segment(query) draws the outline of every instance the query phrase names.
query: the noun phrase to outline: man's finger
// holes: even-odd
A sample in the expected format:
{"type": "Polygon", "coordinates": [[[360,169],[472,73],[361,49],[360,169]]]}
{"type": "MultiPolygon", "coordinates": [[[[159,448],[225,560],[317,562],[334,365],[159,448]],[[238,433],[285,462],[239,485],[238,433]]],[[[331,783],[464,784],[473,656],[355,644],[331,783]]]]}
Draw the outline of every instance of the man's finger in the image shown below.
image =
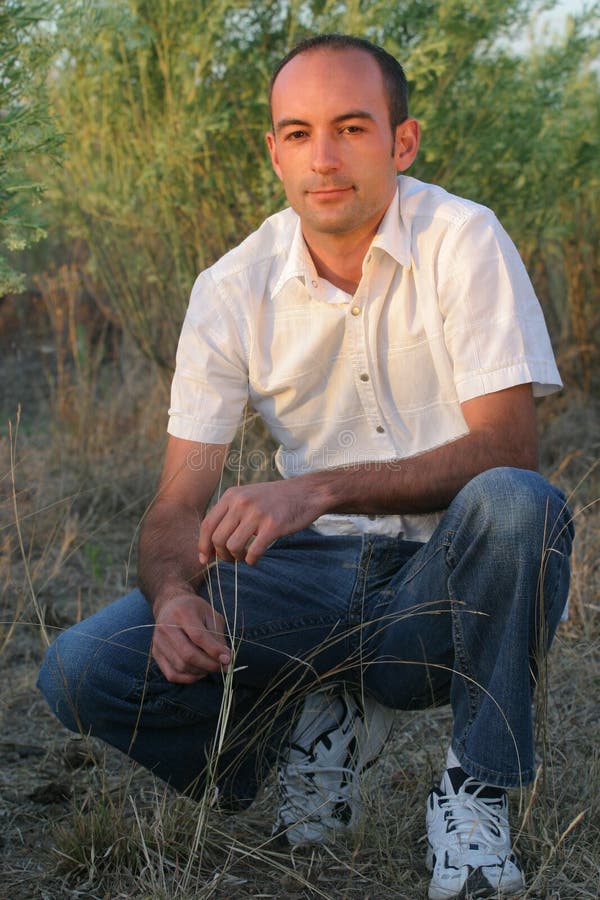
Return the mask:
{"type": "Polygon", "coordinates": [[[177,670],[202,670],[208,667],[210,671],[216,671],[221,665],[227,666],[231,660],[231,652],[227,644],[223,633],[224,621],[218,613],[208,613],[206,619],[200,618],[184,623],[173,624],[157,623],[155,630],[154,642],[177,670]]]}
{"type": "Polygon", "coordinates": [[[254,523],[250,521],[245,522],[241,521],[238,525],[236,529],[228,536],[225,545],[225,550],[238,561],[243,561],[246,557],[247,550],[250,545],[255,539],[256,528],[254,523]]]}
{"type": "Polygon", "coordinates": [[[215,531],[228,512],[228,507],[221,498],[215,505],[206,515],[201,523],[198,546],[199,560],[202,565],[207,564],[214,555],[214,550],[213,535],[215,531]]]}
{"type": "Polygon", "coordinates": [[[259,530],[247,543],[245,557],[245,562],[250,565],[254,565],[278,536],[272,529],[266,529],[259,530]]]}
{"type": "Polygon", "coordinates": [[[188,629],[187,635],[191,643],[209,657],[212,661],[216,661],[223,665],[228,665],[231,660],[231,652],[223,637],[214,633],[214,628],[210,627],[188,629]]]}
{"type": "Polygon", "coordinates": [[[190,658],[186,661],[177,654],[172,652],[172,648],[158,645],[153,648],[152,655],[165,677],[170,681],[181,680],[181,676],[194,680],[204,677],[206,674],[218,671],[220,667],[219,663],[202,653],[196,648],[197,655],[191,663],[190,658]]]}
{"type": "Polygon", "coordinates": [[[191,668],[185,669],[178,668],[170,657],[165,655],[157,648],[153,653],[153,657],[165,678],[170,682],[177,683],[192,683],[205,677],[211,671],[209,667],[198,669],[191,668]]]}

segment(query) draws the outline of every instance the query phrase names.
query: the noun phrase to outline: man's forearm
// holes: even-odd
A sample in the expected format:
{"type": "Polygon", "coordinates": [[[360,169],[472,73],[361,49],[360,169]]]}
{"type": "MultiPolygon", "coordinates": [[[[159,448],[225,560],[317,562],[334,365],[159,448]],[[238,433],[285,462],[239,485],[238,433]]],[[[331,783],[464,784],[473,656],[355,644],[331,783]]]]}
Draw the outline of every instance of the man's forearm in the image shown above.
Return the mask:
{"type": "Polygon", "coordinates": [[[364,514],[401,514],[424,513],[445,509],[456,495],[473,477],[490,468],[505,466],[537,469],[537,427],[531,387],[525,384],[469,401],[462,406],[470,431],[462,437],[419,455],[386,463],[369,462],[302,476],[307,482],[301,487],[308,492],[315,492],[317,504],[322,512],[364,514]]]}
{"type": "Polygon", "coordinates": [[[476,434],[470,434],[451,443],[417,456],[386,462],[371,461],[330,469],[300,477],[307,492],[313,493],[321,513],[374,514],[419,514],[445,509],[466,483],[482,471],[493,467],[505,465],[535,468],[535,458],[532,454],[526,459],[513,453],[491,450],[488,439],[476,434]]]}
{"type": "Polygon", "coordinates": [[[149,512],[141,531],[139,546],[138,581],[141,590],[152,605],[159,603],[178,592],[196,588],[202,578],[205,569],[198,561],[198,540],[200,521],[197,510],[187,507],[175,506],[171,503],[157,500],[149,512]]]}

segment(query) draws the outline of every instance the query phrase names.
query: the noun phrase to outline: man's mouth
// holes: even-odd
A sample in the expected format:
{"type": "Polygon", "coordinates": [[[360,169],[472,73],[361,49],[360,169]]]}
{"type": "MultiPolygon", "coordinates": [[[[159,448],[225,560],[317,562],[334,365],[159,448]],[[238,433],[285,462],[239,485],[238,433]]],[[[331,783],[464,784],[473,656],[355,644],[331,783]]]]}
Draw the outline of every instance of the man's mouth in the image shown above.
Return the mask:
{"type": "Polygon", "coordinates": [[[354,190],[353,185],[346,185],[342,186],[320,187],[307,190],[307,192],[310,196],[327,199],[328,198],[334,199],[354,190]]]}

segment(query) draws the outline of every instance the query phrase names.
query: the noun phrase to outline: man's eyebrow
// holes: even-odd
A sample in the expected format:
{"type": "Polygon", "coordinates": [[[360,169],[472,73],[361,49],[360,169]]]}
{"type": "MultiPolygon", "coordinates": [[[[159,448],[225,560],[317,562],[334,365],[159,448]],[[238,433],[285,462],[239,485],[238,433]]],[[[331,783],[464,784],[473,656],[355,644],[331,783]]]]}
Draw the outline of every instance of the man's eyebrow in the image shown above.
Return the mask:
{"type": "MultiPolygon", "coordinates": [[[[373,121],[373,115],[366,111],[357,109],[345,112],[335,117],[331,122],[338,123],[351,119],[364,119],[373,121]]],[[[279,119],[274,128],[278,131],[286,127],[296,126],[299,127],[310,127],[310,123],[301,119],[291,118],[279,119]]]]}
{"type": "Polygon", "coordinates": [[[349,119],[365,119],[373,121],[374,119],[372,114],[367,111],[356,109],[358,110],[351,110],[340,115],[335,117],[333,121],[337,123],[349,119]]]}
{"type": "Polygon", "coordinates": [[[310,123],[299,119],[291,118],[285,118],[278,121],[275,125],[275,129],[279,130],[285,127],[294,126],[308,127],[310,123]]]}

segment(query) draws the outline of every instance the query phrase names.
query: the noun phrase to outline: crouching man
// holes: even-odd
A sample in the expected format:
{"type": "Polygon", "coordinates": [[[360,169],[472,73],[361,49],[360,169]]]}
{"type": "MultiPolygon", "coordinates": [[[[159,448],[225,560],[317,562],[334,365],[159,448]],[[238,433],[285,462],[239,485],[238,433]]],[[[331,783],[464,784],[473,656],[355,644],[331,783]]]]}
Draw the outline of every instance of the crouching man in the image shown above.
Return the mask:
{"type": "Polygon", "coordinates": [[[290,204],[200,276],[194,286],[179,343],[163,475],[140,539],[139,589],[62,634],[49,650],[39,680],[52,710],[67,727],[98,735],[180,790],[200,796],[210,767],[222,803],[234,809],[248,805],[271,767],[277,765],[282,798],[273,838],[297,844],[332,841],[360,816],[360,776],[384,747],[395,711],[451,702],[455,722],[445,770],[427,802],[429,898],[514,894],[524,885],[509,833],[506,789],[527,784],[535,775],[531,700],[538,670],[567,600],[572,529],[563,496],[537,473],[535,398],[561,386],[540,307],[512,241],[489,209],[404,175],[418,153],[420,125],[408,115],[406,81],[400,64],[381,48],[354,36],[324,35],[301,43],[279,64],[272,78],[268,151],[290,204]],[[248,399],[276,438],[281,481],[231,488],[206,512],[248,399]],[[221,718],[225,682],[232,698],[226,728],[221,718]]]}

